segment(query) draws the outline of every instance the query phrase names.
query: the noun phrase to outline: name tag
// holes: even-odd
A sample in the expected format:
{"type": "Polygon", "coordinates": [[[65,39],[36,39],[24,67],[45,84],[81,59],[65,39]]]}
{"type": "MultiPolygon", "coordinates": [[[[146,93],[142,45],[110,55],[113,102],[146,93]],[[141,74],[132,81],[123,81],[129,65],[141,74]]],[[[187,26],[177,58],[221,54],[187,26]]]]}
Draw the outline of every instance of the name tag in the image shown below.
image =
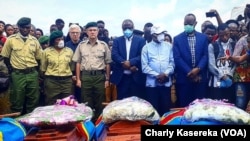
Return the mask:
{"type": "Polygon", "coordinates": [[[30,46],[35,47],[35,44],[30,44],[30,46]]]}

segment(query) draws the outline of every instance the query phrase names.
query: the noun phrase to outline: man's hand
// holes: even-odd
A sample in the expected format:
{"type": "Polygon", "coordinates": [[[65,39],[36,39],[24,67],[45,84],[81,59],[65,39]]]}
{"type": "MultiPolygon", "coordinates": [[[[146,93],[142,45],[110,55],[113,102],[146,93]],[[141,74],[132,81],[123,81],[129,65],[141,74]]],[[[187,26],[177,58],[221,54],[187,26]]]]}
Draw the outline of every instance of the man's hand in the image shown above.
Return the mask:
{"type": "Polygon", "coordinates": [[[126,61],[122,62],[122,65],[124,69],[128,69],[129,70],[131,66],[130,67],[130,62],[129,61],[126,61]]]}
{"type": "Polygon", "coordinates": [[[226,60],[230,60],[230,56],[228,55],[218,58],[220,60],[224,60],[222,61],[226,60]]]}
{"type": "Polygon", "coordinates": [[[76,80],[76,86],[80,88],[81,88],[81,80],[76,80]]]}
{"type": "Polygon", "coordinates": [[[137,70],[139,69],[135,66],[131,66],[133,67],[130,67],[130,71],[133,72],[139,71],[137,70]]]}
{"type": "Polygon", "coordinates": [[[169,81],[169,78],[166,74],[162,73],[156,76],[156,81],[161,84],[165,83],[169,81]]]}
{"type": "Polygon", "coordinates": [[[105,88],[106,88],[110,86],[110,82],[109,81],[105,81],[105,88]]]}
{"type": "Polygon", "coordinates": [[[75,83],[76,79],[76,76],[72,76],[72,79],[75,83]]]}
{"type": "Polygon", "coordinates": [[[187,78],[188,77],[192,79],[197,76],[197,75],[200,71],[200,68],[196,68],[198,67],[194,68],[187,74],[187,78]]]}

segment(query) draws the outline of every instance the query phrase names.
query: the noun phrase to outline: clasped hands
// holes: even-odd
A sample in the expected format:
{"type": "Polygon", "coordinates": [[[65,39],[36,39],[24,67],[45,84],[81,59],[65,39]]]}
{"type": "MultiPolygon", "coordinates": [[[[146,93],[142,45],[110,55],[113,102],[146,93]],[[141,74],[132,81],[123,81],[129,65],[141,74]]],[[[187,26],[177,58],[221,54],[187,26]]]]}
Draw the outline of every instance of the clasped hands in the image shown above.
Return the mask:
{"type": "Polygon", "coordinates": [[[138,68],[135,66],[131,66],[129,61],[126,61],[122,62],[122,67],[127,70],[131,70],[129,71],[134,72],[138,71],[138,68]]]}
{"type": "Polygon", "coordinates": [[[163,84],[169,81],[169,78],[166,74],[162,73],[156,76],[156,81],[161,84],[163,84]]]}
{"type": "Polygon", "coordinates": [[[201,80],[201,78],[198,74],[200,70],[199,68],[193,68],[187,75],[187,77],[191,79],[191,81],[196,82],[200,82],[201,80]]]}

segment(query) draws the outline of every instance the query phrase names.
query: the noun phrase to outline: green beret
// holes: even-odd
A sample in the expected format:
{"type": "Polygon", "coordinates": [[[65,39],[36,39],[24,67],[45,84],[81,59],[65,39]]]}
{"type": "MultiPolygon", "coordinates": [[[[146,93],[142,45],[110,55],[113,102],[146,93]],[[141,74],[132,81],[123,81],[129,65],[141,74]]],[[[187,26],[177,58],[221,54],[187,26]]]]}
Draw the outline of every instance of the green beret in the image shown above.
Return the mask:
{"type": "Polygon", "coordinates": [[[17,23],[18,26],[23,26],[32,24],[31,23],[31,19],[27,17],[23,17],[19,19],[17,23]]]}
{"type": "Polygon", "coordinates": [[[88,23],[87,23],[85,27],[86,29],[90,27],[98,27],[96,22],[90,22],[88,23]]]}
{"type": "Polygon", "coordinates": [[[55,42],[53,41],[57,38],[63,37],[63,32],[59,30],[55,30],[57,31],[53,31],[50,35],[50,39],[49,37],[50,42],[55,42]]]}
{"type": "Polygon", "coordinates": [[[41,36],[38,40],[40,44],[48,43],[49,39],[49,37],[47,36],[41,36]]]}

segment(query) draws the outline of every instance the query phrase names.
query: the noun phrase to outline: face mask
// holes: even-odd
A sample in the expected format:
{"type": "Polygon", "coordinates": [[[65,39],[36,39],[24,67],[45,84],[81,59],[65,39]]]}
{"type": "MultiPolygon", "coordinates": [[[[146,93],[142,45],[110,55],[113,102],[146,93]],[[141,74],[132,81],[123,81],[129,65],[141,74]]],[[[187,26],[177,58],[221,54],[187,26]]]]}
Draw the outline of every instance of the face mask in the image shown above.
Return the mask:
{"type": "Polygon", "coordinates": [[[128,29],[127,28],[124,32],[124,36],[127,38],[130,38],[132,36],[133,32],[132,30],[128,29]]]}
{"type": "Polygon", "coordinates": [[[187,33],[192,33],[194,30],[194,26],[192,25],[185,25],[184,27],[184,31],[187,33]]]}
{"type": "Polygon", "coordinates": [[[163,42],[164,40],[164,34],[159,34],[158,36],[157,34],[157,39],[159,42],[163,42]]]}
{"type": "Polygon", "coordinates": [[[58,44],[58,48],[63,48],[64,46],[64,41],[62,40],[60,40],[58,44]]]}

